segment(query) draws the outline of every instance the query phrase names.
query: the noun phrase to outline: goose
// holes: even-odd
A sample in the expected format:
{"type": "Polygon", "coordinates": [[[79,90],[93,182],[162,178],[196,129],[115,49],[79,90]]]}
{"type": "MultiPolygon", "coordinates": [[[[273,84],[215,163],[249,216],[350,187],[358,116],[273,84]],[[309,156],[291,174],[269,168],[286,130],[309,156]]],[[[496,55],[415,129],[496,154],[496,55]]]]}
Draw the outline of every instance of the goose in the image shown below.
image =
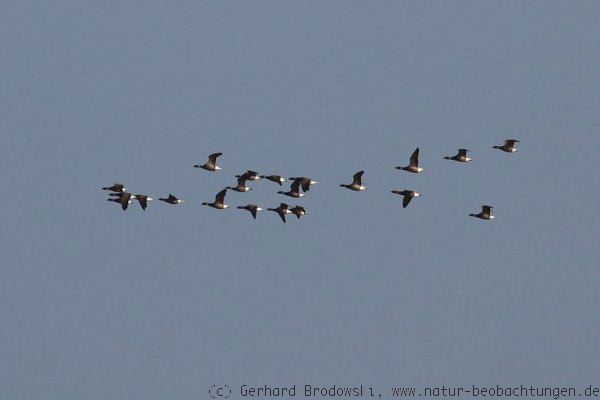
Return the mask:
{"type": "Polygon", "coordinates": [[[403,196],[403,205],[402,203],[403,208],[406,208],[414,197],[418,197],[421,195],[417,192],[412,190],[401,190],[403,191],[396,190],[392,190],[391,193],[393,193],[398,194],[403,196]]]}
{"type": "Polygon", "coordinates": [[[134,196],[136,200],[137,199],[142,209],[144,210],[146,209],[149,202],[153,200],[152,198],[146,195],[141,194],[137,194],[134,196]]]}
{"type": "Polygon", "coordinates": [[[289,209],[289,205],[288,205],[284,203],[280,203],[280,206],[276,208],[268,208],[269,211],[273,211],[277,213],[280,217],[282,219],[283,223],[286,223],[285,215],[287,214],[291,214],[293,212],[289,209]]]}
{"type": "Polygon", "coordinates": [[[211,172],[215,172],[213,171],[222,169],[220,167],[216,165],[217,159],[217,158],[223,154],[223,153],[219,152],[217,153],[213,153],[208,156],[208,160],[205,164],[201,165],[197,165],[199,164],[192,166],[195,168],[201,168],[211,172]]]}
{"type": "Polygon", "coordinates": [[[215,201],[212,203],[204,202],[200,204],[208,206],[218,209],[225,209],[229,207],[229,205],[224,204],[224,198],[226,194],[227,189],[224,189],[217,193],[215,197],[215,201]]]}
{"type": "Polygon", "coordinates": [[[123,184],[119,183],[114,183],[112,186],[108,187],[103,187],[102,190],[112,191],[113,192],[122,193],[127,191],[123,184]]]}
{"type": "Polygon", "coordinates": [[[243,209],[249,211],[254,219],[256,219],[257,213],[263,209],[253,204],[247,204],[249,205],[242,206],[238,206],[237,209],[243,209]]]}
{"type": "Polygon", "coordinates": [[[286,192],[284,191],[278,191],[277,193],[286,195],[287,196],[297,198],[304,196],[304,193],[300,193],[300,189],[299,188],[301,183],[300,180],[294,180],[290,187],[290,190],[286,192]]]}
{"type": "Polygon", "coordinates": [[[353,182],[350,184],[340,184],[341,187],[344,187],[354,191],[361,191],[366,189],[366,187],[362,185],[361,180],[362,174],[363,176],[364,171],[360,171],[356,173],[355,173],[353,177],[353,182]]]}
{"type": "Polygon", "coordinates": [[[496,217],[492,215],[492,211],[491,211],[493,207],[488,205],[484,205],[482,206],[482,210],[480,213],[476,214],[469,214],[469,216],[470,216],[482,219],[487,220],[495,219],[496,217]]]}
{"type": "Polygon", "coordinates": [[[252,188],[245,186],[246,179],[242,177],[238,177],[237,180],[237,186],[235,187],[229,187],[229,186],[225,189],[230,189],[239,192],[246,192],[250,190],[252,190],[252,188]]]}
{"type": "Polygon", "coordinates": [[[260,175],[260,178],[263,178],[271,181],[280,185],[281,187],[283,182],[286,182],[286,179],[279,175],[270,175],[266,176],[264,175],[260,175]]]}
{"type": "Polygon", "coordinates": [[[160,198],[157,200],[162,201],[174,205],[179,205],[183,203],[184,201],[178,198],[171,194],[170,193],[168,198],[160,198]]]}
{"type": "Polygon", "coordinates": [[[245,180],[251,180],[253,181],[261,179],[261,177],[257,172],[250,170],[248,170],[241,175],[236,175],[236,178],[242,178],[245,180]]]}
{"type": "Polygon", "coordinates": [[[108,198],[107,201],[110,201],[115,202],[121,204],[123,211],[127,210],[129,203],[130,205],[133,201],[131,200],[136,198],[129,193],[113,193],[114,198],[113,196],[112,198],[108,198]]]}
{"type": "Polygon", "coordinates": [[[494,149],[498,149],[504,151],[504,152],[513,153],[518,151],[519,150],[513,146],[521,141],[514,139],[507,139],[506,141],[505,139],[505,144],[501,146],[493,146],[494,149]]]}
{"type": "Polygon", "coordinates": [[[468,162],[472,160],[471,158],[467,156],[467,152],[471,151],[467,149],[459,149],[457,154],[451,157],[447,156],[443,159],[449,160],[453,160],[459,162],[468,162]]]}
{"type": "Polygon", "coordinates": [[[302,207],[298,205],[297,205],[289,210],[292,212],[299,220],[301,216],[304,216],[308,214],[306,210],[302,207]]]}
{"type": "Polygon", "coordinates": [[[406,171],[413,173],[419,173],[423,171],[425,169],[418,167],[419,148],[416,148],[416,149],[411,156],[410,159],[409,165],[404,167],[400,166],[397,166],[396,169],[398,169],[406,171]]]}
{"type": "Polygon", "coordinates": [[[305,192],[309,191],[311,185],[317,184],[319,182],[318,181],[305,177],[290,177],[289,180],[294,181],[300,181],[301,186],[303,191],[305,192]]]}

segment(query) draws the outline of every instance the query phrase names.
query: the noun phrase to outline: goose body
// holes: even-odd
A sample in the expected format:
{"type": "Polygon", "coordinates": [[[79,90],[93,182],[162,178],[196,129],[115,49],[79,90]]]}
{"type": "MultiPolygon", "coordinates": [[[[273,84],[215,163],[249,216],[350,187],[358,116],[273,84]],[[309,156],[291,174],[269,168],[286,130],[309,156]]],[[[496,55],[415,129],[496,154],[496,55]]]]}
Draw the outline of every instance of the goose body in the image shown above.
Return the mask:
{"type": "Polygon", "coordinates": [[[240,178],[245,180],[249,180],[253,181],[261,179],[261,177],[256,171],[248,170],[241,175],[236,175],[236,178],[240,178]]]}
{"type": "Polygon", "coordinates": [[[467,156],[467,152],[471,152],[467,149],[459,149],[457,154],[451,157],[446,156],[444,159],[449,160],[451,160],[459,162],[468,162],[472,160],[471,158],[467,156]]]}
{"type": "Polygon", "coordinates": [[[102,190],[105,190],[114,192],[118,193],[122,193],[127,191],[123,184],[119,183],[115,183],[111,186],[107,187],[103,187],[102,190]]]}
{"type": "Polygon", "coordinates": [[[488,220],[495,219],[496,217],[492,215],[492,209],[493,207],[488,205],[484,205],[482,206],[482,210],[480,213],[476,214],[469,214],[469,216],[475,217],[481,219],[488,220]]]}
{"type": "Polygon", "coordinates": [[[243,209],[249,211],[254,219],[256,219],[257,213],[263,209],[253,204],[247,204],[249,205],[242,206],[238,206],[237,209],[243,209]]]}
{"type": "Polygon", "coordinates": [[[302,207],[298,205],[297,205],[289,210],[293,213],[298,219],[301,219],[299,218],[308,214],[306,210],[302,207]]]}
{"type": "Polygon", "coordinates": [[[147,207],[149,202],[153,200],[152,198],[146,195],[141,194],[137,194],[134,196],[136,200],[137,199],[142,209],[145,210],[147,207]]]}
{"type": "Polygon", "coordinates": [[[403,205],[402,203],[403,208],[406,208],[414,197],[418,197],[422,196],[417,192],[412,190],[403,190],[401,191],[397,190],[393,190],[390,192],[403,196],[403,205]]]}
{"type": "Polygon", "coordinates": [[[160,198],[157,200],[162,201],[163,201],[169,204],[175,205],[179,205],[183,203],[184,201],[178,198],[171,194],[170,193],[168,198],[160,198]]]}
{"type": "Polygon", "coordinates": [[[135,196],[133,196],[129,193],[124,192],[122,193],[111,193],[112,197],[107,199],[107,201],[111,201],[116,203],[121,204],[123,211],[127,210],[129,204],[133,203],[132,199],[135,199],[135,196]]]}
{"type": "Polygon", "coordinates": [[[222,169],[220,167],[216,165],[217,161],[217,158],[223,154],[223,153],[219,152],[218,153],[214,153],[209,155],[208,157],[208,161],[205,163],[201,165],[197,164],[198,165],[194,165],[194,168],[201,168],[211,172],[215,172],[213,171],[222,169]]]}
{"type": "Polygon", "coordinates": [[[519,143],[519,140],[513,139],[506,139],[504,145],[500,146],[493,146],[494,149],[498,149],[504,151],[504,152],[513,153],[518,151],[518,149],[514,147],[516,143],[519,143]]]}
{"type": "Polygon", "coordinates": [[[227,187],[227,189],[228,189],[239,192],[246,192],[250,190],[252,190],[253,189],[245,185],[246,179],[240,176],[240,177],[237,178],[237,186],[235,187],[227,187]]]}
{"type": "Polygon", "coordinates": [[[299,181],[303,192],[305,192],[309,191],[311,185],[314,185],[318,183],[318,181],[305,177],[290,177],[289,180],[294,181],[299,181]]]}
{"type": "Polygon", "coordinates": [[[269,211],[272,211],[277,213],[280,217],[284,224],[285,223],[286,223],[285,215],[287,214],[291,214],[293,212],[289,209],[289,205],[288,205],[284,203],[280,203],[280,206],[276,208],[268,208],[269,211]]]}
{"type": "Polygon", "coordinates": [[[260,175],[260,177],[268,180],[278,184],[281,186],[283,182],[286,182],[286,179],[279,175],[270,175],[266,176],[264,175],[260,175]]]}
{"type": "Polygon", "coordinates": [[[397,166],[396,169],[398,169],[413,173],[419,173],[423,171],[424,169],[420,167],[419,166],[419,148],[416,148],[416,149],[413,153],[410,158],[409,165],[407,166],[397,166]]]}
{"type": "Polygon", "coordinates": [[[304,194],[300,192],[300,187],[301,181],[299,180],[294,180],[290,186],[290,190],[286,192],[284,191],[279,191],[276,193],[283,194],[290,197],[297,198],[304,196],[304,194]]]}
{"type": "Polygon", "coordinates": [[[364,171],[360,171],[356,173],[355,173],[353,177],[353,182],[350,184],[340,184],[341,187],[344,187],[354,191],[361,191],[366,189],[366,187],[362,185],[362,176],[364,173],[364,171]]]}
{"type": "Polygon", "coordinates": [[[225,209],[229,207],[229,205],[224,204],[224,200],[226,193],[227,189],[224,189],[217,193],[215,197],[215,201],[211,203],[206,202],[200,203],[203,205],[209,206],[218,209],[225,209]]]}

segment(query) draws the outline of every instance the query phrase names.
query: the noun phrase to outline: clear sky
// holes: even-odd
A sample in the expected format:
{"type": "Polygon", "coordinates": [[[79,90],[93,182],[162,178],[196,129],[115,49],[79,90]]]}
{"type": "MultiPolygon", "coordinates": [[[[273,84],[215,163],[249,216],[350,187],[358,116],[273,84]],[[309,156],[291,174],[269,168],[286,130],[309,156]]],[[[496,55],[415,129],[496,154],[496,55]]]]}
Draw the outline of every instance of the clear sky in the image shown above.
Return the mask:
{"type": "MultiPolygon", "coordinates": [[[[0,242],[0,399],[204,399],[211,384],[296,385],[373,384],[387,395],[390,386],[516,384],[600,386],[599,239],[600,3],[591,1],[416,2],[394,1],[189,1],[3,1],[0,5],[0,161],[2,181],[0,242]],[[311,176],[319,181],[301,202],[311,214],[283,225],[274,213],[263,211],[256,221],[239,209],[219,211],[201,205],[246,169],[292,176],[311,176]],[[122,180],[130,190],[160,197],[173,193],[186,201],[180,208],[154,201],[144,213],[136,203],[124,213],[99,188],[122,180]],[[424,173],[415,175],[396,170],[419,145],[424,173]],[[213,174],[191,167],[218,150],[222,170],[213,174]],[[424,194],[405,210],[390,189],[414,189],[424,194]],[[339,187],[363,168],[366,191],[357,194],[339,187]],[[473,163],[460,164],[442,159],[462,146],[472,150],[473,163]],[[519,153],[507,154],[490,148],[511,136],[521,140],[519,153]],[[467,217],[488,202],[499,218],[491,223],[467,217]]],[[[272,182],[254,182],[250,193],[228,193],[226,201],[233,206],[254,202],[267,209],[286,199],[272,182]]]]}

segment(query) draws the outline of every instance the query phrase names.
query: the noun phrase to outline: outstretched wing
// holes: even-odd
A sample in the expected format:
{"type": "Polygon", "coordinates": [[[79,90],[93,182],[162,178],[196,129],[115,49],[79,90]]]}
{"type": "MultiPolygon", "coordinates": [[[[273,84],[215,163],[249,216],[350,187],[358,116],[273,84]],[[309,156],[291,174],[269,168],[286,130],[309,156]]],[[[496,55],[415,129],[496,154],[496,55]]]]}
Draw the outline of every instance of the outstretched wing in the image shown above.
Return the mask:
{"type": "Polygon", "coordinates": [[[209,162],[213,164],[216,164],[217,158],[223,154],[224,153],[219,152],[218,153],[214,153],[209,155],[209,162]]]}
{"type": "Polygon", "coordinates": [[[491,215],[491,211],[492,207],[487,205],[483,205],[482,208],[484,214],[491,215]]]}
{"type": "Polygon", "coordinates": [[[410,166],[418,167],[419,148],[416,148],[416,149],[413,153],[410,158],[410,166]]]}
{"type": "Polygon", "coordinates": [[[508,147],[513,147],[515,143],[518,143],[519,141],[520,140],[512,139],[507,139],[506,141],[506,145],[510,146],[508,147]]]}
{"type": "Polygon", "coordinates": [[[291,185],[291,189],[289,189],[293,192],[299,192],[299,189],[301,182],[300,180],[295,180],[291,185]]]}
{"type": "Polygon", "coordinates": [[[355,173],[353,177],[353,184],[356,185],[361,186],[361,178],[364,173],[364,171],[360,171],[356,173],[355,173]]]}
{"type": "Polygon", "coordinates": [[[465,149],[459,149],[458,151],[458,155],[461,157],[466,157],[469,150],[465,149]]]}
{"type": "Polygon", "coordinates": [[[145,210],[147,206],[147,197],[149,197],[145,195],[141,195],[137,194],[136,197],[142,209],[145,210]]]}
{"type": "Polygon", "coordinates": [[[403,198],[403,208],[406,208],[412,200],[413,196],[412,194],[405,194],[403,198]]]}
{"type": "Polygon", "coordinates": [[[215,203],[219,204],[223,204],[227,189],[224,189],[217,193],[217,194],[215,197],[215,203]]]}

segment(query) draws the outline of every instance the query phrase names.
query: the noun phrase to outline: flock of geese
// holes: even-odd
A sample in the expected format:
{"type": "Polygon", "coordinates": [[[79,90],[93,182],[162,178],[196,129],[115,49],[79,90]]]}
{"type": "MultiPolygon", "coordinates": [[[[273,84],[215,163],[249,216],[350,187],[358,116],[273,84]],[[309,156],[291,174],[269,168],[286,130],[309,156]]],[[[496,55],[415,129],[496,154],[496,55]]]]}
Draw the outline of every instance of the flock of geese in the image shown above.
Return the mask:
{"type": "MultiPolygon", "coordinates": [[[[291,181],[290,189],[286,191],[281,190],[276,193],[295,198],[303,197],[317,181],[307,177],[291,177],[286,179],[279,175],[259,175],[256,171],[248,170],[240,175],[236,175],[237,185],[227,187],[217,193],[213,202],[204,202],[200,204],[221,210],[229,208],[229,205],[225,204],[225,197],[228,190],[245,193],[253,188],[246,186],[246,181],[256,181],[262,179],[268,180],[282,186],[284,181],[291,181]]],[[[127,210],[128,206],[136,199],[139,203],[141,208],[145,210],[153,199],[145,194],[130,194],[122,183],[115,183],[111,186],[101,188],[105,190],[110,191],[108,201],[120,204],[123,210],[127,210]]],[[[287,214],[293,214],[299,219],[309,213],[300,205],[292,206],[285,203],[280,203],[279,207],[266,209],[277,213],[285,224],[287,214]]],[[[417,174],[425,170],[419,166],[419,147],[412,153],[408,166],[399,166],[395,169],[417,174]]],[[[194,168],[199,168],[210,172],[214,172],[221,169],[217,164],[217,158],[224,153],[209,154],[207,163],[194,165],[194,168]]],[[[363,170],[353,174],[353,182],[339,186],[355,191],[362,191],[366,189],[362,182],[363,170]]],[[[403,208],[407,207],[413,198],[421,196],[418,192],[411,190],[392,190],[391,193],[397,194],[403,197],[403,208]]],[[[464,163],[473,160],[467,155],[470,151],[461,147],[456,155],[443,157],[444,159],[464,163]]],[[[496,218],[492,214],[492,206],[483,204],[481,212],[468,214],[470,216],[485,220],[490,220],[496,218]]],[[[512,139],[507,139],[503,145],[492,146],[494,148],[510,154],[518,151],[515,145],[520,140],[512,139]]],[[[236,208],[248,211],[256,220],[257,213],[263,209],[254,204],[247,204],[236,208]]],[[[157,200],[173,205],[180,205],[184,201],[171,194],[165,198],[161,198],[157,200]]]]}

